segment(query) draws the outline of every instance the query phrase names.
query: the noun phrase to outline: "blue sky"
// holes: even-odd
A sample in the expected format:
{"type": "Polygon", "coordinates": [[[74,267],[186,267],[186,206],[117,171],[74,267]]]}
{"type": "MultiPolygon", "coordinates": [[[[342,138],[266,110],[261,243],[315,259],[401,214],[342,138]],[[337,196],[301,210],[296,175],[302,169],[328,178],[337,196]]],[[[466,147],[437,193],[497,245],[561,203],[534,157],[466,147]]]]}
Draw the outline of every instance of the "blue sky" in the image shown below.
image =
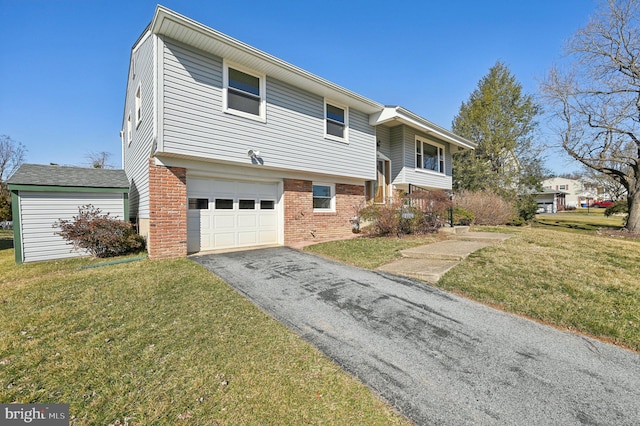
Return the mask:
{"type": "MultiPolygon", "coordinates": [[[[384,104],[402,106],[448,129],[462,102],[467,100],[479,81],[498,60],[504,62],[529,94],[537,94],[539,82],[553,63],[561,60],[564,43],[577,29],[585,25],[596,8],[596,0],[511,0],[333,1],[258,1],[168,0],[160,3],[167,7],[362,95],[384,104]]],[[[27,148],[27,163],[86,165],[88,152],[110,151],[113,165],[120,167],[120,137],[130,49],[152,18],[157,1],[144,0],[0,0],[0,133],[22,142],[27,148]]],[[[548,167],[559,173],[579,168],[556,153],[549,153],[548,167]]],[[[547,142],[554,143],[553,135],[546,135],[547,142]]]]}

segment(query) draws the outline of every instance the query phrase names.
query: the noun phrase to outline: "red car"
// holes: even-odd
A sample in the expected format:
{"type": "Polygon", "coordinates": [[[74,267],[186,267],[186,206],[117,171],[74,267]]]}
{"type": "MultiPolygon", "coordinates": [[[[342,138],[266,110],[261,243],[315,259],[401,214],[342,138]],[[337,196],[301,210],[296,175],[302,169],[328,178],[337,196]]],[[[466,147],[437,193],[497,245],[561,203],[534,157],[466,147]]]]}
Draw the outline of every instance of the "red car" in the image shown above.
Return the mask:
{"type": "Polygon", "coordinates": [[[614,204],[615,204],[615,202],[611,200],[605,200],[601,201],[595,201],[592,206],[592,207],[599,208],[606,208],[614,204]]]}

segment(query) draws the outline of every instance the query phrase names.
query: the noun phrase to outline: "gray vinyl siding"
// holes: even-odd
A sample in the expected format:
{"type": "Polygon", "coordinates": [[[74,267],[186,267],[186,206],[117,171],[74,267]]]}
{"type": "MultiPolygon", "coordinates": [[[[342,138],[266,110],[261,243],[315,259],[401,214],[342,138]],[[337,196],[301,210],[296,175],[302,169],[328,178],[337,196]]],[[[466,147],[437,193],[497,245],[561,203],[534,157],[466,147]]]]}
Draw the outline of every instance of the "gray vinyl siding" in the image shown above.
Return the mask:
{"type": "Polygon", "coordinates": [[[389,158],[391,157],[390,132],[390,128],[386,126],[376,126],[377,151],[389,158]]]}
{"type": "Polygon", "coordinates": [[[223,59],[165,39],[163,49],[163,88],[162,110],[163,122],[161,148],[163,152],[207,159],[227,161],[243,164],[252,164],[247,154],[248,149],[261,150],[262,167],[328,174],[366,179],[375,179],[375,128],[368,124],[368,115],[353,109],[349,109],[349,128],[348,143],[332,141],[324,138],[324,98],[297,88],[284,82],[266,76],[266,123],[223,112],[222,86],[223,59]]]}
{"type": "Polygon", "coordinates": [[[66,240],[55,233],[59,230],[53,227],[54,223],[61,219],[69,220],[78,214],[78,208],[83,205],[91,204],[114,217],[124,219],[124,201],[122,193],[50,192],[36,192],[20,191],[19,200],[22,253],[24,262],[38,261],[74,257],[90,254],[85,251],[72,251],[66,240]]]}
{"type": "Polygon", "coordinates": [[[404,158],[405,145],[403,139],[403,130],[404,126],[396,126],[390,129],[390,146],[391,152],[389,156],[392,163],[392,172],[391,179],[392,183],[397,184],[406,183],[405,174],[406,166],[404,158]]]}
{"type": "Polygon", "coordinates": [[[148,163],[151,153],[154,135],[154,65],[153,43],[154,35],[146,39],[132,54],[132,61],[135,61],[135,74],[130,70],[127,87],[125,110],[123,121],[124,140],[123,145],[123,167],[129,179],[130,184],[129,205],[131,218],[149,218],[149,174],[148,163]],[[139,84],[141,84],[142,94],[142,121],[136,128],[135,111],[135,93],[139,84]],[[132,142],[128,146],[127,139],[127,118],[130,112],[132,119],[132,142]]]}

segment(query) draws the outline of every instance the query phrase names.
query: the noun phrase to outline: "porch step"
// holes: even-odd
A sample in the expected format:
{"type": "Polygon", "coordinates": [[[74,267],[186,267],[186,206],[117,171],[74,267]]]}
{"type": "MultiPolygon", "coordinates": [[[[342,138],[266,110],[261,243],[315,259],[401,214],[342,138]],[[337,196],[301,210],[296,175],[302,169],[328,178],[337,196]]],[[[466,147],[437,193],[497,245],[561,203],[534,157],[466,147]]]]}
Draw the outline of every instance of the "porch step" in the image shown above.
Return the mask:
{"type": "Polygon", "coordinates": [[[470,228],[469,226],[456,226],[452,227],[445,227],[439,228],[438,232],[441,233],[451,235],[456,235],[468,233],[470,228]]]}
{"type": "Polygon", "coordinates": [[[430,260],[411,258],[403,258],[382,266],[376,269],[386,272],[418,279],[431,283],[435,283],[439,280],[441,276],[460,263],[458,261],[444,260],[430,260]]]}
{"type": "Polygon", "coordinates": [[[512,237],[511,234],[498,233],[486,232],[465,232],[467,233],[457,234],[451,235],[450,238],[455,240],[468,241],[485,242],[492,243],[503,242],[512,237]]]}
{"type": "Polygon", "coordinates": [[[453,239],[432,244],[416,247],[410,249],[402,250],[401,253],[405,258],[455,261],[464,260],[470,253],[493,244],[492,242],[480,241],[469,241],[457,239],[453,239]]]}

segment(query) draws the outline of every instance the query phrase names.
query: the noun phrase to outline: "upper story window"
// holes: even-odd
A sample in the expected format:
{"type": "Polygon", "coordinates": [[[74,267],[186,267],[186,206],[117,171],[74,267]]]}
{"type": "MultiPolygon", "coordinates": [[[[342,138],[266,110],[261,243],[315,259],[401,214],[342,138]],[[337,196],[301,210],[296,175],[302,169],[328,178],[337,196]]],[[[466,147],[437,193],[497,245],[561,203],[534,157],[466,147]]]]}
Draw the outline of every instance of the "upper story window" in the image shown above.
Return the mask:
{"type": "Polygon", "coordinates": [[[325,100],[325,138],[342,141],[346,141],[348,132],[348,107],[341,105],[325,100]]]}
{"type": "Polygon", "coordinates": [[[132,141],[132,127],[131,114],[129,114],[127,118],[127,123],[126,136],[127,144],[130,145],[132,141]]]}
{"type": "Polygon", "coordinates": [[[440,173],[445,173],[445,165],[444,146],[416,138],[416,168],[432,171],[440,173]]]}
{"type": "Polygon", "coordinates": [[[312,187],[313,195],[313,210],[316,212],[335,212],[335,184],[313,183],[312,187]]]}
{"type": "Polygon", "coordinates": [[[141,110],[142,106],[142,101],[141,96],[142,98],[141,89],[141,85],[139,84],[136,91],[135,96],[135,110],[136,128],[141,123],[142,119],[142,114],[141,110]]]}
{"type": "Polygon", "coordinates": [[[263,121],[265,120],[265,76],[238,66],[224,62],[224,95],[223,108],[225,112],[263,121]]]}

